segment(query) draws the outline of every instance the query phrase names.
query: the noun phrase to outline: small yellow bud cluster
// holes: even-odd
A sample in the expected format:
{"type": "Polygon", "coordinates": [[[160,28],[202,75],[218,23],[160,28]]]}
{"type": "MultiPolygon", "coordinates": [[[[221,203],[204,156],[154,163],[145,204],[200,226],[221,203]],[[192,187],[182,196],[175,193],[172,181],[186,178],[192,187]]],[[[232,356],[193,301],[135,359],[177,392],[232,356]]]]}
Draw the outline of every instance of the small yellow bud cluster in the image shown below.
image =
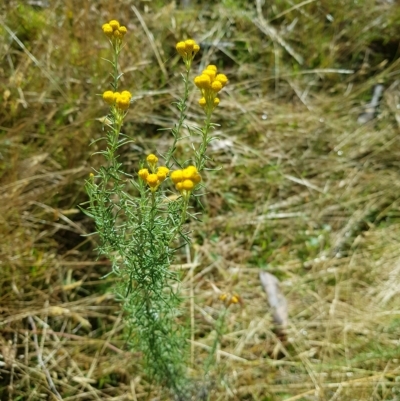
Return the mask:
{"type": "Polygon", "coordinates": [[[219,297],[219,299],[223,302],[224,302],[227,307],[231,305],[232,304],[242,303],[242,302],[241,298],[237,295],[233,295],[226,293],[222,293],[219,297]]]}
{"type": "Polygon", "coordinates": [[[153,154],[149,154],[146,159],[149,167],[149,169],[145,168],[139,170],[138,174],[140,178],[146,182],[149,186],[152,192],[155,192],[159,186],[167,177],[169,173],[169,169],[165,166],[161,166],[157,167],[158,158],[153,154]]]}
{"type": "Polygon", "coordinates": [[[222,74],[217,74],[217,67],[214,65],[208,65],[204,71],[199,76],[195,77],[194,82],[196,86],[201,90],[202,97],[199,101],[200,106],[204,109],[207,115],[210,115],[214,109],[220,103],[220,99],[216,96],[228,82],[226,75],[222,74]]]}
{"type": "Polygon", "coordinates": [[[105,91],[103,94],[103,99],[106,103],[110,105],[114,105],[119,109],[124,111],[128,109],[130,104],[130,101],[132,97],[131,93],[129,91],[115,92],[109,91],[105,91]]]}
{"type": "Polygon", "coordinates": [[[176,48],[177,52],[181,55],[185,63],[187,70],[189,70],[191,66],[192,61],[194,57],[200,49],[200,47],[194,40],[190,39],[187,39],[189,40],[179,42],[176,44],[176,48]]]}
{"type": "Polygon", "coordinates": [[[149,154],[146,159],[147,162],[151,171],[154,172],[157,166],[158,161],[158,157],[157,156],[153,154],[149,154]]]}
{"type": "Polygon", "coordinates": [[[105,35],[111,39],[114,40],[121,41],[127,32],[127,28],[125,26],[121,26],[120,23],[116,20],[112,20],[108,23],[103,24],[102,29],[105,35]]]}
{"type": "Polygon", "coordinates": [[[183,196],[189,196],[191,192],[197,184],[201,181],[201,177],[196,167],[194,166],[189,166],[182,170],[177,170],[172,172],[170,177],[174,184],[176,189],[181,192],[183,196]]]}

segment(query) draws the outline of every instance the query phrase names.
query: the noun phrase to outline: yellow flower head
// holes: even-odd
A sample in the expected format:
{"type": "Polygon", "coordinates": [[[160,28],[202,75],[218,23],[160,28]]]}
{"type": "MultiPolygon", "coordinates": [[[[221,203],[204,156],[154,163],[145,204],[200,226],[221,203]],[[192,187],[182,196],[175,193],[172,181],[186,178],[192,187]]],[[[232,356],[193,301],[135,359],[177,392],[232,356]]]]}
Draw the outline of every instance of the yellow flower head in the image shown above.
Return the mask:
{"type": "Polygon", "coordinates": [[[123,111],[128,109],[130,104],[130,101],[132,96],[130,92],[128,91],[124,91],[121,93],[119,92],[105,91],[102,96],[104,101],[108,104],[111,105],[115,104],[116,105],[118,109],[123,110],[123,111]]]}
{"type": "Polygon", "coordinates": [[[225,293],[221,293],[223,294],[220,294],[219,299],[224,302],[227,298],[228,296],[229,295],[225,293]]]}
{"type": "Polygon", "coordinates": [[[176,170],[171,173],[170,177],[174,184],[176,184],[182,181],[183,179],[183,174],[182,170],[176,170]]]}
{"type": "Polygon", "coordinates": [[[221,74],[217,74],[217,75],[215,79],[215,80],[219,81],[222,85],[223,87],[227,84],[228,80],[226,76],[227,75],[221,74]]]}
{"type": "Polygon", "coordinates": [[[166,178],[169,172],[169,169],[167,167],[161,166],[157,168],[157,175],[160,181],[164,181],[166,178]]]}
{"type": "Polygon", "coordinates": [[[196,167],[191,165],[184,169],[182,173],[183,179],[192,179],[198,172],[196,167]]]}
{"type": "Polygon", "coordinates": [[[111,20],[109,23],[109,24],[113,29],[114,30],[118,30],[120,26],[119,22],[116,20],[111,20]]]}
{"type": "Polygon", "coordinates": [[[183,170],[183,179],[187,179],[192,181],[194,185],[197,185],[200,181],[201,183],[201,177],[197,170],[197,168],[193,166],[190,166],[183,170]]]}
{"type": "Polygon", "coordinates": [[[159,161],[158,160],[157,156],[153,154],[149,154],[146,159],[149,164],[155,164],[159,161]]]}
{"type": "Polygon", "coordinates": [[[120,26],[118,29],[118,30],[123,37],[127,32],[127,28],[124,26],[120,26]]]}
{"type": "Polygon", "coordinates": [[[202,96],[199,101],[199,105],[203,108],[207,116],[210,116],[213,111],[214,111],[215,107],[219,105],[220,99],[216,96],[228,82],[226,75],[222,74],[217,74],[217,67],[214,65],[208,65],[206,69],[198,76],[194,80],[195,85],[200,89],[202,96]]]}
{"type": "Polygon", "coordinates": [[[230,302],[231,304],[235,304],[239,303],[240,299],[237,295],[233,295],[231,298],[230,302]]]}
{"type": "Polygon", "coordinates": [[[129,97],[130,100],[132,97],[132,95],[129,91],[125,90],[126,91],[122,91],[121,94],[121,95],[129,97]]]}
{"type": "Polygon", "coordinates": [[[153,154],[149,154],[146,159],[149,167],[152,173],[155,173],[155,171],[157,164],[158,160],[157,156],[153,154]]]}
{"type": "Polygon", "coordinates": [[[104,34],[108,37],[112,37],[113,33],[113,29],[111,25],[107,23],[105,24],[103,24],[102,29],[104,34]]]}
{"type": "Polygon", "coordinates": [[[153,154],[149,154],[146,159],[149,163],[157,163],[158,161],[158,160],[157,156],[153,154]]]}
{"type": "Polygon", "coordinates": [[[186,55],[186,47],[185,42],[181,42],[183,41],[176,43],[176,49],[179,54],[183,57],[187,56],[186,55]]]}
{"type": "Polygon", "coordinates": [[[148,169],[147,169],[143,168],[145,169],[140,169],[138,173],[139,177],[144,180],[146,180],[149,174],[149,173],[148,169]]]}
{"type": "Polygon", "coordinates": [[[210,80],[211,82],[215,79],[216,75],[216,71],[213,69],[207,69],[209,68],[205,69],[202,73],[202,74],[207,75],[210,77],[210,80]]]}
{"type": "Polygon", "coordinates": [[[200,46],[192,39],[189,39],[185,41],[181,41],[176,44],[176,49],[178,53],[183,59],[187,70],[190,70],[191,64],[196,53],[200,50],[200,46]]]}
{"type": "Polygon", "coordinates": [[[158,167],[157,171],[160,172],[164,172],[162,173],[168,174],[170,170],[166,167],[165,166],[162,166],[158,167]]]}
{"type": "Polygon", "coordinates": [[[105,91],[102,96],[104,101],[108,104],[111,105],[114,103],[114,93],[111,91],[105,91]]]}
{"type": "Polygon", "coordinates": [[[121,95],[117,96],[115,102],[118,108],[122,110],[126,110],[129,108],[130,102],[130,97],[126,95],[120,94],[121,95]]]}
{"type": "Polygon", "coordinates": [[[194,188],[194,184],[192,180],[188,179],[185,179],[182,183],[182,190],[190,191],[194,188]]]}
{"type": "MultiPolygon", "coordinates": [[[[149,186],[152,192],[155,192],[159,186],[166,178],[169,172],[169,168],[162,166],[161,166],[157,168],[157,173],[152,172],[154,173],[149,172],[149,170],[144,168],[144,169],[139,170],[138,174],[140,178],[144,180],[149,186]]],[[[155,155],[148,155],[150,156],[154,156],[154,159],[153,157],[149,158],[154,161],[156,159],[158,160],[155,155]]]]}
{"type": "Polygon", "coordinates": [[[211,82],[210,76],[206,74],[202,74],[196,77],[195,76],[194,82],[196,86],[200,89],[206,89],[210,88],[211,82]]]}
{"type": "Polygon", "coordinates": [[[201,182],[202,179],[200,174],[197,172],[195,173],[194,173],[191,179],[194,183],[196,185],[200,182],[201,182]]]}
{"type": "Polygon", "coordinates": [[[111,20],[109,23],[103,24],[102,29],[105,35],[111,39],[113,47],[119,49],[121,45],[123,37],[124,37],[127,32],[127,28],[125,26],[121,26],[119,22],[116,20],[111,20]]]}
{"type": "Polygon", "coordinates": [[[157,175],[158,174],[149,174],[146,178],[146,180],[148,184],[152,190],[157,188],[160,182],[159,183],[159,179],[157,175]]]}
{"type": "Polygon", "coordinates": [[[212,71],[217,72],[217,67],[214,65],[209,65],[205,68],[208,70],[214,70],[212,71]]]}
{"type": "Polygon", "coordinates": [[[171,179],[175,185],[175,188],[182,193],[183,196],[189,196],[191,192],[197,184],[201,181],[201,177],[196,167],[191,165],[186,168],[182,170],[177,170],[172,172],[170,176],[171,179]]]}
{"type": "Polygon", "coordinates": [[[239,295],[236,294],[222,293],[219,297],[220,300],[225,303],[226,307],[228,307],[232,304],[235,304],[242,303],[242,301],[239,295]]]}
{"type": "Polygon", "coordinates": [[[184,42],[185,44],[185,51],[188,53],[192,51],[193,51],[194,47],[196,44],[195,40],[189,39],[184,42]]]}
{"type": "Polygon", "coordinates": [[[217,80],[215,80],[213,81],[211,86],[213,91],[217,93],[223,88],[221,87],[223,87],[221,82],[217,80]]]}

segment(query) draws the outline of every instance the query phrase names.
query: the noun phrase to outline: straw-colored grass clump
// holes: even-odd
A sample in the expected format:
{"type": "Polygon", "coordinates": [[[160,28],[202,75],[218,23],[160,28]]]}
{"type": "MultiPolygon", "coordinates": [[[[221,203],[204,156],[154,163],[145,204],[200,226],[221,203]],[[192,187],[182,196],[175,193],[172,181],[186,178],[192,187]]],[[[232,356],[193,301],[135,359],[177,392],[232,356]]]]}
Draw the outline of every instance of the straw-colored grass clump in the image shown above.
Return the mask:
{"type": "MultiPolygon", "coordinates": [[[[399,7],[387,1],[343,2],[275,2],[271,4],[226,1],[211,8],[204,2],[190,2],[186,9],[176,4],[127,2],[117,7],[107,2],[72,2],[32,5],[16,1],[5,6],[0,33],[2,45],[0,132],[0,281],[0,400],[56,398],[61,400],[142,399],[149,396],[167,399],[165,392],[147,381],[140,363],[141,355],[127,351],[119,305],[109,292],[113,278],[101,279],[110,269],[108,260],[96,258],[97,238],[90,236],[94,224],[76,207],[87,199],[82,185],[91,172],[88,162],[93,151],[103,151],[101,142],[90,150],[86,144],[98,138],[106,107],[101,97],[106,87],[107,65],[100,59],[108,54],[99,23],[116,15],[128,31],[121,59],[122,87],[131,93],[124,130],[137,139],[121,149],[120,162],[134,175],[140,159],[156,150],[165,155],[171,143],[169,133],[158,129],[172,127],[171,102],[178,98],[179,68],[183,56],[173,47],[184,37],[193,37],[202,49],[197,54],[196,72],[200,77],[214,65],[229,77],[229,85],[218,91],[198,93],[220,85],[200,78],[186,113],[190,122],[212,111],[220,140],[211,143],[210,168],[192,176],[193,186],[208,183],[203,205],[193,203],[195,210],[206,210],[209,217],[191,223],[194,244],[191,249],[180,249],[180,263],[172,268],[183,271],[183,289],[191,319],[189,376],[196,379],[218,335],[214,367],[197,396],[207,393],[211,400],[396,400],[400,394],[398,343],[400,331],[398,305],[400,249],[398,243],[400,236],[398,205],[400,149],[398,143],[398,61],[397,56],[399,7]],[[277,335],[259,278],[259,270],[266,270],[278,277],[288,303],[289,323],[284,336],[277,335]],[[377,83],[385,86],[373,119],[362,125],[356,122],[377,83]],[[219,298],[225,293],[239,301],[230,305],[222,328],[217,319],[226,306],[219,298]],[[204,96],[205,110],[197,104],[204,96]]],[[[105,99],[125,111],[126,97],[117,105],[113,90],[105,99]]],[[[182,141],[176,146],[179,156],[190,150],[189,142],[182,141]]],[[[94,157],[89,162],[98,167],[101,159],[94,157]]]]}

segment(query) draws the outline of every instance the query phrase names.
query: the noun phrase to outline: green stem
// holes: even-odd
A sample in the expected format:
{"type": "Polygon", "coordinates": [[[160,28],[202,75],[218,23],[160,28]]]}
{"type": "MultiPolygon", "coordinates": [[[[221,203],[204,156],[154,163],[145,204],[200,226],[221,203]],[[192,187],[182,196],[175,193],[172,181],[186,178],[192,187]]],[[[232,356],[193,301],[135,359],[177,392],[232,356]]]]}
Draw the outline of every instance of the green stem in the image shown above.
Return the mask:
{"type": "Polygon", "coordinates": [[[225,308],[219,317],[215,325],[216,335],[214,340],[208,357],[205,363],[204,371],[205,377],[208,373],[218,345],[221,341],[223,334],[222,330],[224,325],[226,316],[228,311],[228,307],[225,307],[225,308]]]}
{"type": "Polygon", "coordinates": [[[196,155],[196,166],[198,170],[199,171],[203,170],[207,159],[206,154],[207,148],[209,143],[209,139],[208,135],[211,127],[211,114],[212,113],[208,114],[207,115],[204,126],[202,130],[202,142],[200,146],[199,150],[196,155]]]}
{"type": "Polygon", "coordinates": [[[186,219],[187,210],[189,201],[189,196],[185,196],[184,198],[184,202],[183,206],[182,211],[180,222],[177,228],[178,228],[179,231],[183,224],[186,219]]]}
{"type": "Polygon", "coordinates": [[[186,75],[183,79],[184,83],[184,97],[180,100],[178,104],[180,113],[178,122],[176,126],[172,129],[172,133],[174,138],[173,142],[166,155],[165,164],[170,169],[170,162],[176,149],[176,145],[180,138],[180,131],[186,118],[187,103],[189,95],[189,79],[190,67],[186,70],[186,75]]]}
{"type": "Polygon", "coordinates": [[[179,223],[174,228],[172,232],[172,234],[169,241],[169,246],[170,248],[171,244],[174,240],[179,232],[180,232],[183,225],[186,219],[188,206],[189,204],[189,200],[190,196],[182,196],[184,202],[182,207],[181,216],[179,223]]]}
{"type": "Polygon", "coordinates": [[[151,191],[151,219],[150,224],[151,222],[151,226],[153,229],[156,213],[156,196],[155,191],[151,191]]]}
{"type": "MultiPolygon", "coordinates": [[[[122,125],[123,117],[118,114],[118,111],[114,110],[113,115],[114,123],[112,128],[113,130],[112,136],[109,139],[108,143],[110,147],[109,162],[109,166],[112,170],[112,174],[115,176],[119,176],[119,169],[117,165],[117,158],[115,155],[118,148],[118,140],[122,125]]],[[[115,189],[115,183],[114,186],[115,189]]]]}
{"type": "Polygon", "coordinates": [[[118,87],[118,62],[119,50],[114,47],[113,46],[114,56],[114,60],[113,64],[114,68],[114,81],[113,85],[114,87],[114,91],[117,91],[118,87]]]}

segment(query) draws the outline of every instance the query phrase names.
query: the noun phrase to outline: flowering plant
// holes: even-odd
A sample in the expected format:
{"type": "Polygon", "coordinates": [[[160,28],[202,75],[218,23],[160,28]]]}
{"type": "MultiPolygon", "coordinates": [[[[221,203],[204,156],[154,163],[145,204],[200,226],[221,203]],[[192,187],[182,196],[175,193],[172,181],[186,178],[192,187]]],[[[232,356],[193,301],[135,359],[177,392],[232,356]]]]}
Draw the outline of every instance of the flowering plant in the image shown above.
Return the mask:
{"type": "Polygon", "coordinates": [[[179,275],[170,268],[180,246],[191,241],[183,225],[189,215],[189,200],[200,186],[202,181],[201,173],[207,162],[206,150],[210,142],[211,116],[219,101],[217,95],[227,83],[226,75],[218,74],[215,66],[209,65],[194,81],[202,96],[199,102],[205,113],[205,122],[203,128],[189,129],[190,135],[201,135],[201,144],[197,149],[193,144],[193,155],[187,157],[187,163],[179,162],[176,158],[176,144],[182,139],[181,130],[185,121],[189,88],[189,75],[194,57],[201,47],[192,39],[177,43],[176,50],[183,59],[186,71],[183,75],[184,96],[177,104],[180,119],[171,130],[173,143],[165,155],[149,154],[138,168],[137,176],[130,176],[124,171],[118,155],[118,150],[132,139],[121,131],[132,100],[132,94],[127,90],[119,91],[120,76],[118,72],[118,61],[127,30],[115,19],[102,26],[104,34],[109,38],[113,56],[110,62],[113,68],[111,87],[103,93],[102,98],[109,107],[105,136],[106,148],[100,152],[104,157],[105,163],[91,175],[86,184],[89,200],[86,213],[94,219],[100,240],[98,254],[107,256],[112,261],[112,273],[118,277],[115,293],[125,312],[125,321],[130,333],[129,342],[132,347],[141,351],[147,372],[155,381],[168,387],[180,396],[185,390],[185,357],[187,346],[185,327],[178,323],[181,301],[179,294],[179,275]],[[173,191],[173,186],[180,196],[166,197],[167,191],[173,191]]]}

